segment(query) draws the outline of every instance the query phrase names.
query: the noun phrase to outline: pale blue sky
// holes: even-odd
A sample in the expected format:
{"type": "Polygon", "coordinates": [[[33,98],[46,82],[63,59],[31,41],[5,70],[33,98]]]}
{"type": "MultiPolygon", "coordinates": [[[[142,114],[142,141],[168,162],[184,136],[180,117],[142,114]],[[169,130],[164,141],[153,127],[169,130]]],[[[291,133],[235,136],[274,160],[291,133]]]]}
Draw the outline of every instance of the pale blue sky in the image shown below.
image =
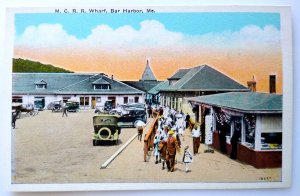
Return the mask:
{"type": "Polygon", "coordinates": [[[255,25],[262,28],[267,25],[272,25],[280,30],[280,13],[176,13],[134,14],[60,14],[48,13],[30,14],[16,14],[15,21],[15,25],[17,36],[20,36],[28,26],[32,25],[37,26],[42,23],[53,24],[61,24],[68,33],[75,36],[80,39],[85,38],[90,34],[92,29],[99,25],[105,24],[115,29],[125,25],[129,25],[136,29],[140,29],[140,23],[145,20],[156,20],[161,22],[170,31],[183,33],[187,35],[199,35],[212,32],[214,33],[228,31],[238,31],[248,25],[255,25]]]}

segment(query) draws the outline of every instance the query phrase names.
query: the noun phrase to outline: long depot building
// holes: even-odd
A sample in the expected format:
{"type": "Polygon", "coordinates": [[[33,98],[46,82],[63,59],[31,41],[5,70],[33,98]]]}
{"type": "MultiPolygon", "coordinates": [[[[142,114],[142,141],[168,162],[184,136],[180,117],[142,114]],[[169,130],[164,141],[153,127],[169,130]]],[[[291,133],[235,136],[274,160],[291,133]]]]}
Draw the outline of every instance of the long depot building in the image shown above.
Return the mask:
{"type": "Polygon", "coordinates": [[[45,108],[50,102],[64,100],[64,101],[71,100],[78,101],[81,109],[92,109],[96,107],[103,107],[106,100],[112,100],[113,106],[129,103],[144,103],[144,92],[117,80],[102,73],[98,74],[78,73],[12,73],[12,101],[25,104],[38,104],[45,108]]]}

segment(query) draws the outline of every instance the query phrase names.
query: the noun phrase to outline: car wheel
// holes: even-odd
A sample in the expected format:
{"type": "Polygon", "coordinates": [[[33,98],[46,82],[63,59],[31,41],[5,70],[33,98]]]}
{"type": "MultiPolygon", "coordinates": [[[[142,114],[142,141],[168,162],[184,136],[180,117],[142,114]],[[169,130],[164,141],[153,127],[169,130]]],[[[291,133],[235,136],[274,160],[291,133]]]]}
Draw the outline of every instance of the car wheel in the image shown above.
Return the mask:
{"type": "Polygon", "coordinates": [[[93,140],[93,146],[96,146],[97,144],[97,140],[93,140]]]}
{"type": "Polygon", "coordinates": [[[101,140],[106,140],[110,138],[111,134],[111,131],[108,127],[104,127],[100,129],[98,133],[100,141],[101,140]]]}

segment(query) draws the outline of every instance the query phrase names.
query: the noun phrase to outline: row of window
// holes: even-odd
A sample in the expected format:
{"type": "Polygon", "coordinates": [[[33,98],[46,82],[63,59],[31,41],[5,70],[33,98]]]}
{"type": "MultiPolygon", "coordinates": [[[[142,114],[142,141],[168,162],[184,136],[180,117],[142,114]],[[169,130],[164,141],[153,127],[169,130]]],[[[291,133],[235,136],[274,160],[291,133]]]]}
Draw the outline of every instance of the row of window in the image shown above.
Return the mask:
{"type": "MultiPolygon", "coordinates": [[[[94,90],[98,90],[102,89],[106,90],[110,90],[111,88],[110,84],[94,84],[94,90]]],[[[45,84],[36,84],[36,89],[47,89],[47,85],[45,84]]]]}
{"type": "MultiPolygon", "coordinates": [[[[129,99],[129,97],[123,97],[123,104],[131,103],[135,102],[133,103],[139,103],[139,97],[134,97],[134,99],[129,99]]],[[[88,96],[86,97],[80,97],[80,105],[82,106],[86,106],[90,105],[90,100],[88,96]]],[[[98,103],[101,103],[101,97],[92,97],[92,102],[95,101],[98,103]]],[[[116,100],[116,97],[108,97],[109,100],[116,100]]]]}
{"type": "MultiPolygon", "coordinates": [[[[90,104],[90,97],[88,96],[84,97],[80,97],[79,100],[81,106],[89,106],[90,104]]],[[[129,97],[123,97],[123,102],[124,104],[131,103],[139,103],[139,97],[134,97],[133,99],[129,99],[129,97]]],[[[23,98],[20,96],[13,96],[12,98],[12,102],[22,103],[23,102],[23,98]]],[[[92,103],[94,101],[97,103],[101,103],[101,97],[92,97],[91,99],[92,103]]],[[[72,97],[63,97],[63,102],[67,102],[72,97]]],[[[109,100],[116,100],[116,97],[108,97],[109,100]]],[[[43,98],[44,100],[44,97],[43,98]]]]}

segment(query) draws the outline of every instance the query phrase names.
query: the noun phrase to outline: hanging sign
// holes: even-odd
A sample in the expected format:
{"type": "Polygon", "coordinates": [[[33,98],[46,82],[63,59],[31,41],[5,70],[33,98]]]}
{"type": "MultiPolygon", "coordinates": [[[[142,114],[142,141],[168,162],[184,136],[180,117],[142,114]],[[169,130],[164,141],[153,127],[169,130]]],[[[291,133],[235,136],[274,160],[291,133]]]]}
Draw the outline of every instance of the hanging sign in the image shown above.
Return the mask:
{"type": "Polygon", "coordinates": [[[205,118],[205,144],[207,145],[211,145],[213,141],[213,128],[212,115],[206,115],[205,118]]]}

